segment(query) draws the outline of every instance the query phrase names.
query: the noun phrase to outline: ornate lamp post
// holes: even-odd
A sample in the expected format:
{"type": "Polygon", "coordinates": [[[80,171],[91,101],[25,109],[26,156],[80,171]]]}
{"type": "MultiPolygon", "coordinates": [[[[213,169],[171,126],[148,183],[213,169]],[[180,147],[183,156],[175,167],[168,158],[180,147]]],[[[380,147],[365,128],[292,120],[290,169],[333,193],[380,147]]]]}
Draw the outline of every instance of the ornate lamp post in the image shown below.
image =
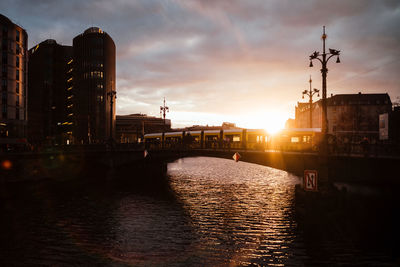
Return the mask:
{"type": "Polygon", "coordinates": [[[107,95],[110,99],[110,140],[113,140],[113,103],[115,98],[116,100],[116,91],[112,90],[112,91],[107,92],[107,95]]]}
{"type": "Polygon", "coordinates": [[[167,112],[169,112],[169,107],[166,106],[165,96],[164,99],[163,106],[160,106],[160,115],[162,116],[163,120],[163,126],[165,132],[166,113],[167,112]]]}
{"type": "Polygon", "coordinates": [[[304,95],[305,95],[309,96],[309,100],[310,116],[310,122],[309,127],[312,128],[312,98],[314,94],[318,93],[317,97],[318,96],[319,98],[319,90],[315,88],[312,91],[312,81],[311,76],[310,74],[310,79],[309,81],[310,85],[310,89],[308,90],[304,90],[302,93],[302,97],[304,100],[304,95]]]}
{"type": "Polygon", "coordinates": [[[322,108],[323,112],[322,117],[322,124],[323,142],[325,152],[327,147],[327,140],[326,136],[328,132],[327,109],[326,99],[327,91],[327,81],[326,81],[328,69],[327,68],[327,63],[332,57],[337,56],[336,63],[340,63],[340,57],[339,59],[340,52],[339,50],[331,49],[329,47],[329,53],[326,53],[325,48],[325,41],[327,37],[325,30],[325,26],[323,26],[323,33],[322,37],[323,43],[323,50],[322,54],[316,51],[309,56],[310,62],[309,67],[313,67],[312,60],[317,59],[322,65],[321,71],[322,75],[322,108]]]}

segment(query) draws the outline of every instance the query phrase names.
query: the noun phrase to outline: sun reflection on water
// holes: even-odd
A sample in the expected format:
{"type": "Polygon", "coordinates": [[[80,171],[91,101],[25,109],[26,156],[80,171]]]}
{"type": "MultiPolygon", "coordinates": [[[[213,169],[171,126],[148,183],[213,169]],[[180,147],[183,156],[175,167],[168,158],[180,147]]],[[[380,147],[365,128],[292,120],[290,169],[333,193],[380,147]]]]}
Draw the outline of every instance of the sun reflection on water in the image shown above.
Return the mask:
{"type": "MultiPolygon", "coordinates": [[[[293,219],[293,208],[294,186],[300,180],[288,173],[270,168],[242,162],[236,163],[227,160],[210,158],[188,158],[169,165],[168,172],[171,178],[172,187],[179,197],[188,212],[195,230],[198,237],[196,249],[208,264],[231,264],[236,265],[259,264],[282,264],[294,261],[294,253],[290,246],[296,241],[296,224],[293,219]]],[[[296,253],[302,252],[297,249],[296,253]]]]}

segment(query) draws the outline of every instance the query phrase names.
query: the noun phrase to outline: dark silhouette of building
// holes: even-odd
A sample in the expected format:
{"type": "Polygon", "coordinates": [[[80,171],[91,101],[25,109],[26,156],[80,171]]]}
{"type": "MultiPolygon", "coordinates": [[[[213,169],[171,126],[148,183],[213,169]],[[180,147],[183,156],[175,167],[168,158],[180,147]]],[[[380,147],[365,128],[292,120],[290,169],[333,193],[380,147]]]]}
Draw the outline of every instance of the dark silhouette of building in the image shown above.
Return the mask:
{"type": "Polygon", "coordinates": [[[107,33],[96,27],[91,27],[73,39],[73,99],[73,109],[74,125],[73,134],[75,138],[75,143],[96,143],[103,142],[115,136],[115,98],[114,101],[113,110],[111,110],[109,93],[115,91],[116,83],[116,74],[115,62],[116,50],[115,45],[112,39],[107,33]],[[110,116],[112,116],[113,126],[110,133],[110,116]]]}
{"type": "Polygon", "coordinates": [[[380,136],[379,134],[380,140],[381,140],[385,143],[390,143],[398,145],[400,145],[400,106],[394,106],[392,111],[388,113],[386,113],[380,114],[379,119],[380,119],[379,126],[380,136]]]}
{"type": "Polygon", "coordinates": [[[395,106],[393,109],[393,110],[390,115],[390,122],[389,120],[390,126],[390,139],[397,144],[400,144],[400,106],[395,106]]]}
{"type": "Polygon", "coordinates": [[[49,39],[35,46],[29,50],[29,67],[28,82],[29,86],[28,95],[28,112],[29,116],[28,127],[28,139],[31,144],[65,144],[70,142],[72,129],[72,120],[67,120],[67,118],[72,116],[71,95],[73,87],[72,84],[72,70],[71,66],[72,60],[72,46],[66,46],[58,44],[55,40],[49,39]]]}
{"type": "MultiPolygon", "coordinates": [[[[366,136],[375,140],[377,140],[379,135],[379,114],[390,112],[392,108],[392,104],[388,94],[365,94],[360,93],[356,94],[344,94],[334,95],[328,98],[327,99],[327,107],[328,133],[338,136],[355,136],[362,137],[366,136]]],[[[296,120],[295,124],[297,128],[307,128],[309,124],[309,103],[298,103],[295,112],[296,120]]],[[[316,128],[320,128],[322,124],[322,104],[320,100],[312,104],[313,114],[312,112],[313,126],[316,128]]]]}
{"type": "Polygon", "coordinates": [[[147,116],[146,114],[132,114],[128,115],[116,115],[116,131],[117,141],[124,143],[133,143],[143,140],[144,134],[151,133],[167,131],[171,131],[171,120],[167,119],[166,118],[164,126],[164,119],[151,116],[147,116]]]}
{"type": "Polygon", "coordinates": [[[0,121],[0,144],[15,144],[25,142],[27,114],[26,105],[27,79],[27,48],[28,36],[25,30],[21,27],[15,24],[8,18],[0,14],[0,38],[1,42],[0,51],[0,64],[1,68],[0,77],[1,84],[0,121]]]}

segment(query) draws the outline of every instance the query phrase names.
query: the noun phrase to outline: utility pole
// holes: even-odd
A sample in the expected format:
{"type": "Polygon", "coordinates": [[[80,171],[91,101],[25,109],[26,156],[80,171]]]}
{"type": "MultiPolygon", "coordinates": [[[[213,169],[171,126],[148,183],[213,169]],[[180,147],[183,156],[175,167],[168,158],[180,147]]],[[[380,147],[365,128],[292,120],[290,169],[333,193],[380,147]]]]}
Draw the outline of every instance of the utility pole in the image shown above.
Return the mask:
{"type": "Polygon", "coordinates": [[[315,88],[312,91],[312,83],[311,74],[310,77],[310,81],[309,79],[310,86],[309,90],[304,90],[302,93],[302,97],[304,100],[304,95],[310,96],[309,97],[309,101],[310,115],[309,127],[312,128],[312,102],[313,104],[312,98],[314,94],[318,93],[317,97],[318,96],[319,98],[319,90],[315,88]]]}

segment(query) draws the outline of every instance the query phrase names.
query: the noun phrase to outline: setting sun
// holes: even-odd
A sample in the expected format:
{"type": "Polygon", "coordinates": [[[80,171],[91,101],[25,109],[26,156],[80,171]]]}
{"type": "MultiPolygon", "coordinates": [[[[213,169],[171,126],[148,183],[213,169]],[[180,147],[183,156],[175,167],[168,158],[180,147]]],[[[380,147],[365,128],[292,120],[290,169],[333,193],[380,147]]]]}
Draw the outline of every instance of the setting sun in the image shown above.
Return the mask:
{"type": "Polygon", "coordinates": [[[280,130],[284,128],[285,123],[288,118],[287,114],[284,114],[277,111],[270,111],[266,112],[259,112],[256,114],[248,114],[248,116],[244,117],[238,122],[238,126],[250,129],[265,129],[268,133],[273,134],[277,133],[280,130]]]}

